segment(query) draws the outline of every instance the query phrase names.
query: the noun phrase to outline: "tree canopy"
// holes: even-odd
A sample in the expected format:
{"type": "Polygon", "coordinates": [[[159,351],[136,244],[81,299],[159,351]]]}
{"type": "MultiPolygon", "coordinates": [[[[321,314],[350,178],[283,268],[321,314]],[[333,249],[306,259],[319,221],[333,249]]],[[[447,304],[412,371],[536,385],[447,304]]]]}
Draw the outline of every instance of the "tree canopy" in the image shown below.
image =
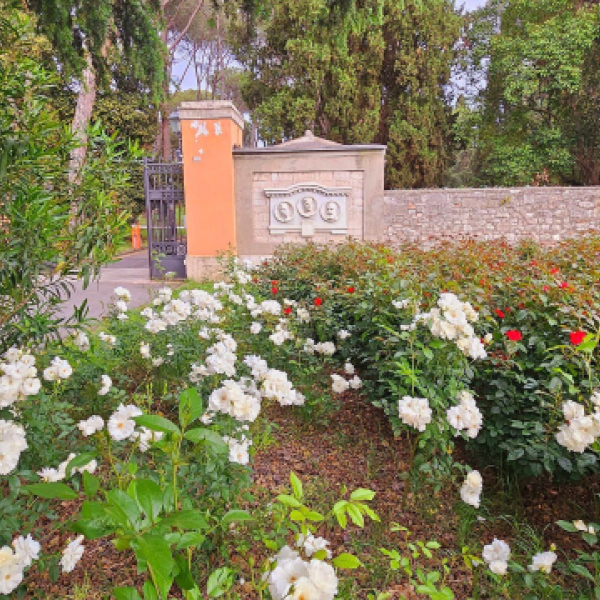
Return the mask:
{"type": "Polygon", "coordinates": [[[597,123],[600,112],[600,8],[597,3],[572,0],[493,0],[474,14],[466,34],[467,70],[473,85],[471,101],[477,115],[475,119],[463,112],[472,123],[472,142],[477,151],[477,176],[484,184],[503,185],[562,183],[571,184],[600,184],[600,142],[597,123]]]}
{"type": "Polygon", "coordinates": [[[28,8],[37,15],[37,28],[51,43],[56,57],[65,75],[79,78],[86,67],[89,58],[100,81],[106,84],[112,81],[112,67],[115,63],[115,55],[128,64],[129,76],[136,79],[144,84],[156,99],[161,96],[164,73],[164,48],[159,33],[161,6],[160,0],[26,0],[28,8]]]}
{"type": "Polygon", "coordinates": [[[445,94],[454,57],[454,48],[461,22],[453,1],[440,0],[424,3],[412,1],[360,0],[348,3],[333,3],[327,0],[301,0],[291,3],[284,0],[277,0],[257,12],[255,33],[249,40],[240,35],[241,42],[236,49],[238,59],[248,70],[242,90],[263,141],[274,143],[300,134],[309,127],[317,134],[344,143],[380,143],[388,145],[387,182],[393,187],[427,186],[440,184],[448,158],[446,148],[449,131],[449,104],[445,94]]]}

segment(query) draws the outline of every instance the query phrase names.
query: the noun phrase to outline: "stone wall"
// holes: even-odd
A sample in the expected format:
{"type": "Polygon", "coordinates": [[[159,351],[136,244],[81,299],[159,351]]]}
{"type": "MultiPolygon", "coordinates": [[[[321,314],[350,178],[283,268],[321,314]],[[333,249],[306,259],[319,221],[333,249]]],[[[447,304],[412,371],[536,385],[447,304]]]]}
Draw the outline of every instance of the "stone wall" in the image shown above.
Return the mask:
{"type": "Polygon", "coordinates": [[[429,246],[441,239],[474,238],[486,240],[504,238],[511,243],[523,239],[532,239],[541,243],[553,243],[583,233],[600,229],[600,187],[552,187],[528,188],[453,189],[401,190],[386,191],[384,197],[384,241],[393,244],[413,242],[429,246]]]}

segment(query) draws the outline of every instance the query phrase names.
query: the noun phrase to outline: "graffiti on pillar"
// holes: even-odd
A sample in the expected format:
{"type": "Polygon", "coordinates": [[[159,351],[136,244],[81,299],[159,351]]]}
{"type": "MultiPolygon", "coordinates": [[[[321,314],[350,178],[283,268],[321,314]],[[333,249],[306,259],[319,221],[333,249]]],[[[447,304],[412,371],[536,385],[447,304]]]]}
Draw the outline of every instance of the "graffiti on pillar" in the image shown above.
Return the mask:
{"type": "Polygon", "coordinates": [[[202,135],[207,137],[209,133],[206,122],[202,120],[193,120],[190,126],[196,131],[195,136],[196,141],[202,135]]]}
{"type": "Polygon", "coordinates": [[[347,234],[347,196],[351,193],[351,188],[328,188],[316,183],[303,183],[280,189],[265,189],[264,193],[269,198],[270,206],[270,215],[269,230],[271,234],[299,233],[304,237],[312,237],[315,233],[322,232],[343,235],[347,234]]]}

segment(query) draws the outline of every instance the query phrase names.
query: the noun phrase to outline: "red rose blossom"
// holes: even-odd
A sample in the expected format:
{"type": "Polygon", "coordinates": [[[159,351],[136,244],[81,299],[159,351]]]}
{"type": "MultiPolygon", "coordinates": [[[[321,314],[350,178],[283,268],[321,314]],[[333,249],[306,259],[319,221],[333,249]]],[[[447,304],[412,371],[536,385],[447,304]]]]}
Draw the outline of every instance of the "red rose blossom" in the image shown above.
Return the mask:
{"type": "Polygon", "coordinates": [[[559,269],[557,268],[553,268],[550,270],[550,274],[557,274],[559,273],[559,269]]]}
{"type": "Polygon", "coordinates": [[[522,340],[523,337],[521,332],[517,330],[507,330],[506,333],[507,338],[512,341],[518,341],[522,340]]]}
{"type": "Polygon", "coordinates": [[[277,294],[278,290],[278,288],[277,287],[273,287],[271,288],[272,294],[277,294]]]}
{"type": "Polygon", "coordinates": [[[568,283],[566,282],[561,282],[560,287],[564,289],[568,287],[568,283]]]}
{"type": "Polygon", "coordinates": [[[587,334],[583,331],[573,331],[575,332],[571,332],[569,336],[571,344],[576,345],[577,345],[581,344],[584,340],[587,334]]]}
{"type": "Polygon", "coordinates": [[[351,286],[347,288],[347,292],[350,293],[354,293],[355,291],[355,287],[351,286]]]}
{"type": "Polygon", "coordinates": [[[291,314],[292,310],[292,308],[291,307],[287,307],[284,309],[284,313],[287,315],[291,314]]]}
{"type": "Polygon", "coordinates": [[[505,318],[505,314],[502,310],[498,309],[495,309],[494,311],[497,315],[498,317],[502,319],[505,318]]]}
{"type": "Polygon", "coordinates": [[[320,297],[316,297],[314,301],[315,306],[319,306],[322,305],[323,301],[320,297]]]}

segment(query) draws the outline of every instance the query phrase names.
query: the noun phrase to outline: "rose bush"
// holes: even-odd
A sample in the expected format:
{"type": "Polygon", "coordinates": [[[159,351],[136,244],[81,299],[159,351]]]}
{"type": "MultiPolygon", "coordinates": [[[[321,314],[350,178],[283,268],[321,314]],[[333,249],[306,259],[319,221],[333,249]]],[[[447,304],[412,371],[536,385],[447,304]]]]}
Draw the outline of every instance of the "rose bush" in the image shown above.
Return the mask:
{"type": "MultiPolygon", "coordinates": [[[[562,243],[553,248],[542,248],[530,243],[515,247],[499,242],[465,242],[441,245],[427,251],[410,245],[395,251],[385,246],[351,243],[325,248],[312,245],[280,248],[273,259],[263,264],[254,281],[261,291],[276,282],[279,295],[309,302],[318,297],[322,304],[319,315],[313,320],[314,336],[325,339],[331,332],[343,329],[353,333],[347,357],[355,361],[368,384],[372,402],[383,407],[397,429],[398,421],[395,405],[403,395],[426,397],[441,409],[448,407],[462,388],[474,392],[484,424],[478,436],[468,440],[475,453],[526,477],[545,473],[578,477],[597,469],[597,455],[590,447],[575,455],[556,440],[556,433],[563,420],[562,404],[568,399],[588,401],[597,385],[597,351],[582,340],[599,329],[599,302],[598,295],[600,237],[587,237],[562,243]],[[480,319],[473,325],[484,344],[486,360],[467,359],[446,339],[440,339],[424,326],[411,330],[411,315],[431,311],[444,293],[453,293],[462,301],[471,302],[480,319]]],[[[437,460],[443,460],[443,449],[452,450],[446,444],[437,444],[437,460]]],[[[433,429],[431,435],[438,441],[440,432],[433,429]]]]}

